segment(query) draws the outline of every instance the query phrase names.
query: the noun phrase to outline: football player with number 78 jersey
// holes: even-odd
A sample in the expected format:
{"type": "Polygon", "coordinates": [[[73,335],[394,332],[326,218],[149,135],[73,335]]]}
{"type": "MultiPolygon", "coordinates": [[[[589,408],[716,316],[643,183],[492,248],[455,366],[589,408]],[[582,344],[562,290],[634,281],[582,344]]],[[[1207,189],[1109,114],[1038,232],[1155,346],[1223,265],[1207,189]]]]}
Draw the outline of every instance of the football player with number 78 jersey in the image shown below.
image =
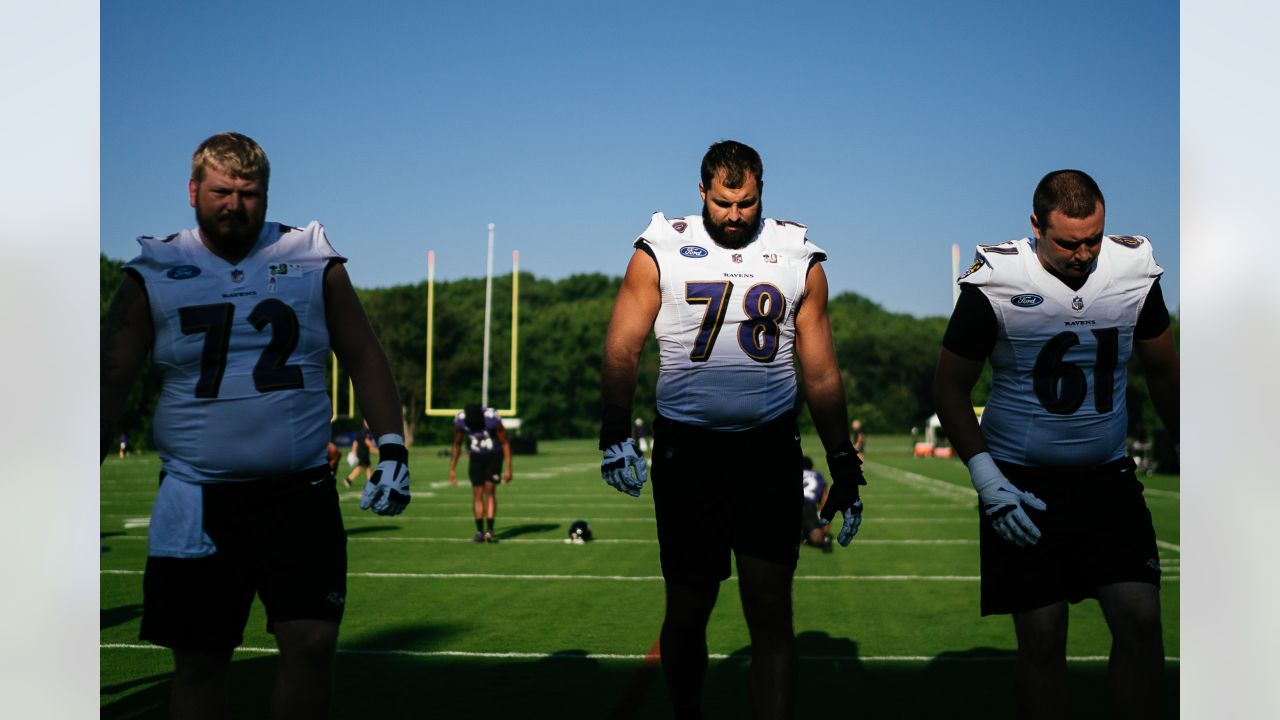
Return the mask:
{"type": "Polygon", "coordinates": [[[1158,414],[1176,440],[1179,427],[1178,359],[1150,242],[1142,236],[1104,235],[1105,203],[1098,185],[1084,172],[1060,169],[1043,177],[1033,194],[1032,238],[979,246],[974,264],[958,280],[962,290],[945,335],[934,384],[934,402],[944,430],[968,468],[980,505],[981,614],[1012,614],[1018,643],[1017,695],[1022,717],[1056,717],[1067,710],[1066,638],[1069,604],[1096,597],[1114,636],[1109,670],[1116,717],[1151,717],[1157,712],[1164,659],[1159,604],[1160,565],[1152,522],[1125,446],[1127,366],[1134,350],[1146,369],[1147,386],[1158,414]],[[989,397],[979,425],[969,396],[988,358],[993,370],[989,397]]]}
{"type": "Polygon", "coordinates": [[[710,146],[701,167],[703,214],[673,219],[656,212],[638,241],[617,298],[605,345],[603,369],[602,477],[617,490],[639,497],[649,471],[644,458],[636,449],[630,428],[639,354],[652,328],[659,344],[660,358],[653,449],[653,489],[662,571],[666,586],[666,611],[660,637],[662,663],[676,717],[700,717],[701,689],[707,663],[706,627],[721,582],[730,576],[731,555],[736,558],[742,602],[752,638],[752,704],[757,717],[790,717],[796,699],[796,655],[790,602],[801,515],[801,451],[794,410],[797,390],[793,356],[800,362],[808,405],[827,454],[834,486],[822,514],[828,522],[838,510],[845,520],[838,540],[846,546],[861,523],[860,466],[846,432],[848,417],[827,314],[827,280],[820,264],[826,253],[807,240],[804,225],[762,217],[763,167],[758,153],[742,143],[726,141],[710,146]]]}
{"type": "Polygon", "coordinates": [[[274,704],[306,717],[326,717],[332,684],[331,665],[346,598],[346,542],[334,479],[327,461],[330,409],[324,375],[331,347],[351,375],[359,404],[377,438],[381,461],[365,486],[359,507],[386,515],[399,514],[409,502],[408,456],[402,432],[399,398],[387,358],[373,332],[338,255],[317,222],[300,228],[265,221],[270,166],[261,147],[243,134],[223,133],[207,138],[193,154],[189,196],[199,226],[162,238],[140,237],[141,254],[129,263],[102,330],[101,407],[103,456],[132,384],[149,353],[162,381],[152,429],[163,469],[149,527],[141,638],[172,649],[175,663],[171,717],[225,716],[224,680],[233,649],[240,644],[254,594],[261,597],[280,651],[274,704]]]}

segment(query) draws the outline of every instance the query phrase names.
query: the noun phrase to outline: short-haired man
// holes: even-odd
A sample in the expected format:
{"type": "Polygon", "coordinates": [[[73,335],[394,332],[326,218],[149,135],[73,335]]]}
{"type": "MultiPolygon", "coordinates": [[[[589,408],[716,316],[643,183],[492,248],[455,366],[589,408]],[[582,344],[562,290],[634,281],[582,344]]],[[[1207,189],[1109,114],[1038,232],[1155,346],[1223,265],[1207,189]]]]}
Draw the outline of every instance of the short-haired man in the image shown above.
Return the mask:
{"type": "Polygon", "coordinates": [[[1159,563],[1154,531],[1132,460],[1125,455],[1127,366],[1134,349],[1145,367],[1150,396],[1165,426],[1178,437],[1178,359],[1150,242],[1145,237],[1104,235],[1105,203],[1100,189],[1087,174],[1072,169],[1046,174],[1033,193],[1032,238],[978,246],[976,262],[959,279],[962,291],[945,335],[934,385],[935,408],[950,441],[967,465],[979,497],[981,524],[981,614],[1012,614],[1018,643],[1017,698],[1023,717],[1066,717],[1069,712],[1066,663],[1068,603],[1097,597],[1113,636],[1110,681],[1116,717],[1151,717],[1157,713],[1164,660],[1159,605],[1159,563]],[[969,396],[988,357],[993,369],[990,395],[979,426],[969,396]]]}
{"type": "Polygon", "coordinates": [[[464,438],[469,442],[469,477],[473,492],[473,514],[476,530],[473,543],[498,543],[494,530],[496,507],[496,489],[500,479],[503,484],[509,484],[513,476],[511,450],[506,431],[496,410],[473,403],[468,405],[454,417],[455,430],[450,457],[449,480],[452,487],[457,485],[456,468],[464,438]]]}
{"type": "Polygon", "coordinates": [[[345,602],[346,539],[326,449],[330,431],[325,369],[331,347],[352,376],[358,401],[380,438],[383,460],[366,486],[359,506],[383,514],[397,514],[409,501],[409,481],[397,390],[387,361],[338,256],[318,222],[299,228],[265,221],[270,167],[262,147],[243,134],[221,133],[204,140],[193,155],[189,195],[198,226],[163,238],[140,237],[141,254],[130,262],[104,323],[101,360],[102,455],[128,393],[149,351],[163,378],[153,428],[162,463],[161,482],[150,521],[141,637],[173,650],[175,664],[170,713],[173,718],[213,718],[225,716],[225,677],[234,647],[239,646],[255,592],[261,598],[280,651],[272,704],[274,717],[326,717],[332,691],[332,661],[345,602]]]}
{"type": "Polygon", "coordinates": [[[648,469],[628,431],[640,352],[651,328],[659,343],[658,415],[653,424],[654,496],[662,570],[666,585],[666,612],[660,638],[662,664],[677,717],[699,717],[701,692],[707,664],[706,627],[721,581],[730,577],[730,553],[736,556],[742,605],[752,640],[751,698],[757,718],[791,717],[796,698],[796,651],[792,624],[791,585],[797,561],[801,508],[801,451],[794,410],[797,387],[792,354],[799,359],[805,398],[826,451],[834,485],[822,514],[828,522],[839,509],[845,516],[840,542],[847,545],[861,520],[860,467],[849,440],[847,412],[827,314],[827,282],[820,264],[826,254],[807,240],[804,225],[762,217],[763,166],[757,152],[733,140],[712,145],[703,158],[699,190],[703,203],[702,215],[669,219],[656,212],[638,240],[615,304],[605,346],[602,372],[604,415],[600,442],[603,477],[619,490],[638,497],[648,469]]]}

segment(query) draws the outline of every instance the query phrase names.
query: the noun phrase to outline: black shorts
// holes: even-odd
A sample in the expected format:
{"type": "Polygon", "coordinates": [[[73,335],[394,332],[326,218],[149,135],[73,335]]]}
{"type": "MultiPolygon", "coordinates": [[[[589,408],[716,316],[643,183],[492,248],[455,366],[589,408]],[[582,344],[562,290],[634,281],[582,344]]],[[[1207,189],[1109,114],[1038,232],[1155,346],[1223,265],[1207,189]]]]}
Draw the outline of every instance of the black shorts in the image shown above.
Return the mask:
{"type": "Polygon", "coordinates": [[[346,540],[333,476],[324,465],[294,475],[243,482],[202,485],[204,529],[218,549],[213,555],[201,558],[148,557],[144,579],[144,607],[140,638],[170,648],[214,650],[239,646],[255,592],[260,596],[267,613],[267,632],[274,632],[274,623],[302,619],[341,622],[346,597],[346,540]]]}
{"type": "Polygon", "coordinates": [[[1075,603],[1095,595],[1098,587],[1121,582],[1143,582],[1159,586],[1160,570],[1154,529],[1131,458],[1126,458],[1094,468],[1032,468],[1000,462],[996,463],[1014,485],[1037,496],[1047,504],[1047,511],[1025,510],[1042,534],[1038,544],[1023,549],[999,538],[987,517],[981,517],[981,615],[1025,612],[1066,600],[1075,603]]]}
{"type": "Polygon", "coordinates": [[[797,564],[802,504],[802,454],[794,416],[789,414],[756,428],[738,432],[722,432],[692,427],[658,416],[654,423],[654,448],[651,475],[663,575],[668,581],[700,583],[727,579],[731,573],[730,553],[766,560],[794,569],[797,564]]]}
{"type": "Polygon", "coordinates": [[[487,482],[499,483],[501,479],[504,457],[500,452],[482,455],[471,455],[469,459],[469,478],[472,486],[481,486],[487,482]]]}
{"type": "Polygon", "coordinates": [[[818,506],[804,502],[802,505],[801,524],[802,538],[807,538],[809,533],[813,530],[823,526],[821,525],[818,506]]]}

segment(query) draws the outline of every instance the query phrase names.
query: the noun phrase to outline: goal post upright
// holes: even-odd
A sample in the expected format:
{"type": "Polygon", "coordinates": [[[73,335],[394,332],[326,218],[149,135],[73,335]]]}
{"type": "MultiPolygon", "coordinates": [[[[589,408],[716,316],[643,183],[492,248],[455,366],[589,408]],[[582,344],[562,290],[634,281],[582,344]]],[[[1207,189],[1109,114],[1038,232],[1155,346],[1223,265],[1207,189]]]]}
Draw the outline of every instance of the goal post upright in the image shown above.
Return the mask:
{"type": "MultiPolygon", "coordinates": [[[[433,403],[434,307],[435,254],[433,250],[428,252],[427,313],[426,363],[424,396],[425,400],[425,409],[424,414],[428,417],[452,417],[461,412],[463,408],[436,408],[433,403]]],[[[499,415],[508,418],[514,417],[517,411],[518,383],[518,290],[519,284],[518,251],[513,251],[512,290],[512,321],[510,353],[511,357],[511,369],[510,406],[506,408],[494,408],[499,415]]]]}

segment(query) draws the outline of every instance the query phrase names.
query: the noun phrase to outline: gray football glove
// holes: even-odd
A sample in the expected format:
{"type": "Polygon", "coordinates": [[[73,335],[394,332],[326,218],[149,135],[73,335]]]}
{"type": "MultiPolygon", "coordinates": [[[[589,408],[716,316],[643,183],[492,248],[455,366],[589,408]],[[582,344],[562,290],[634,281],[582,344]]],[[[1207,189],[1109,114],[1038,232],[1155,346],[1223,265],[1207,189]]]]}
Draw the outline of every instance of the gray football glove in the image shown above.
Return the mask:
{"type": "Polygon", "coordinates": [[[403,444],[403,437],[395,434],[385,434],[378,439],[378,449],[381,460],[364,487],[359,506],[362,510],[372,509],[374,513],[381,515],[395,515],[401,513],[410,501],[408,458],[407,450],[403,444]]]}
{"type": "Polygon", "coordinates": [[[1002,539],[1021,547],[1032,546],[1040,540],[1041,532],[1024,510],[1024,506],[1045,512],[1047,505],[1032,493],[1020,490],[1003,475],[988,452],[984,451],[972,457],[967,463],[973,485],[978,494],[984,514],[993,518],[993,528],[1002,539]]]}
{"type": "Polygon", "coordinates": [[[603,480],[618,490],[634,497],[639,497],[643,486],[647,478],[648,468],[644,457],[638,453],[633,439],[628,438],[604,448],[601,464],[601,471],[603,480]]]}
{"type": "Polygon", "coordinates": [[[860,498],[860,486],[867,484],[861,469],[861,463],[850,441],[846,441],[835,451],[827,455],[828,467],[832,481],[832,485],[820,513],[820,520],[823,525],[829,525],[837,510],[842,514],[843,524],[836,538],[842,547],[847,547],[860,528],[864,506],[860,498]]]}

